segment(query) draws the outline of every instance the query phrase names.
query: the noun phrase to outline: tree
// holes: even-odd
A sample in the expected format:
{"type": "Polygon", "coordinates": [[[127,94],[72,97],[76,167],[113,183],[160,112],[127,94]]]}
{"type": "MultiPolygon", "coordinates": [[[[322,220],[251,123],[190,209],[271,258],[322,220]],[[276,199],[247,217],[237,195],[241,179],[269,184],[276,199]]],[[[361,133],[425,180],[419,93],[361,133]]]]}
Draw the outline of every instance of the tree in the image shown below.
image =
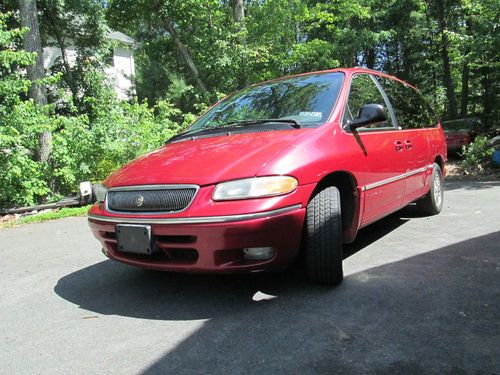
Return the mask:
{"type": "Polygon", "coordinates": [[[454,119],[458,117],[458,113],[455,92],[454,84],[451,71],[449,52],[449,46],[447,24],[446,0],[437,0],[437,9],[438,7],[437,15],[441,37],[441,53],[443,65],[443,82],[446,89],[446,93],[448,101],[447,112],[448,117],[454,119]]]}
{"type": "Polygon", "coordinates": [[[63,21],[64,19],[57,2],[41,1],[44,16],[47,21],[46,26],[47,24],[48,33],[55,38],[56,41],[61,52],[61,57],[65,71],[65,75],[68,85],[73,96],[73,100],[76,100],[78,92],[77,85],[75,81],[71,67],[69,63],[66,47],[66,32],[67,28],[63,21]]]}
{"type": "MultiPolygon", "coordinates": [[[[63,105],[59,102],[58,109],[68,112],[75,109],[80,113],[88,113],[89,107],[86,103],[88,97],[93,95],[92,88],[86,83],[91,70],[103,71],[106,63],[106,57],[112,47],[106,37],[109,31],[106,24],[103,5],[94,0],[39,0],[42,21],[41,32],[43,40],[49,45],[55,45],[60,51],[61,56],[50,69],[52,73],[62,73],[62,79],[58,86],[71,93],[71,102],[63,105]],[[78,52],[75,61],[70,61],[67,50],[70,46],[78,52]]],[[[49,97],[54,93],[49,91],[49,97]]]]}
{"type": "Polygon", "coordinates": [[[171,37],[174,42],[177,49],[183,58],[191,73],[193,78],[200,89],[204,93],[208,90],[200,76],[198,69],[190,54],[188,50],[184,44],[181,40],[175,29],[174,25],[167,12],[158,7],[158,10],[160,14],[161,20],[165,28],[169,33],[171,37]]]}
{"type": "Polygon", "coordinates": [[[349,0],[164,0],[111,0],[107,15],[112,24],[134,35],[142,46],[136,51],[138,71],[138,94],[152,102],[169,95],[170,87],[176,85],[175,76],[195,88],[184,93],[182,109],[192,110],[194,102],[203,97],[206,102],[216,99],[216,95],[203,96],[199,78],[208,92],[229,92],[248,84],[285,75],[332,68],[363,65],[395,75],[417,86],[445,118],[479,116],[490,125],[497,122],[499,110],[495,103],[499,94],[497,52],[500,47],[498,28],[499,8],[496,0],[349,0]]]}
{"type": "Polygon", "coordinates": [[[38,55],[34,52],[28,52],[22,48],[22,37],[28,30],[11,26],[13,22],[12,14],[0,12],[0,171],[0,208],[12,202],[21,203],[33,203],[39,198],[46,195],[49,191],[43,176],[43,169],[48,165],[34,160],[32,151],[38,146],[39,136],[46,127],[47,113],[44,106],[37,105],[32,99],[25,99],[32,86],[32,82],[27,76],[27,68],[35,63],[38,55]]]}
{"type": "MultiPolygon", "coordinates": [[[[45,77],[45,70],[43,64],[43,53],[38,22],[36,0],[19,0],[19,6],[21,26],[28,29],[23,38],[24,49],[29,52],[35,52],[37,55],[36,61],[27,67],[27,77],[31,82],[31,86],[29,92],[30,97],[38,104],[43,106],[47,104],[47,99],[45,87],[42,81],[45,77]]],[[[39,134],[39,144],[37,158],[40,162],[46,162],[50,158],[52,135],[48,129],[39,134]]]]}
{"type": "Polygon", "coordinates": [[[241,59],[241,71],[240,88],[246,87],[249,83],[248,79],[247,66],[247,40],[244,34],[246,32],[245,25],[245,9],[243,0],[232,0],[232,8],[233,18],[236,25],[237,32],[243,34],[239,37],[243,52],[241,59]]]}
{"type": "MultiPolygon", "coordinates": [[[[111,26],[126,31],[137,39],[139,43],[144,42],[142,51],[137,51],[137,65],[145,64],[148,70],[147,75],[154,80],[154,88],[145,82],[138,81],[138,91],[141,92],[141,84],[148,86],[145,91],[156,90],[161,95],[167,90],[168,74],[163,70],[166,65],[174,69],[167,73],[178,73],[178,77],[184,75],[195,84],[202,96],[207,94],[207,85],[196,60],[192,53],[193,48],[186,40],[186,34],[183,29],[186,25],[192,30],[198,28],[195,22],[189,23],[196,13],[197,20],[207,14],[199,9],[201,1],[195,0],[184,1],[178,0],[161,1],[157,0],[152,1],[146,0],[111,0],[108,5],[107,16],[111,26]],[[147,56],[140,53],[144,50],[148,50],[147,56]],[[141,61],[141,57],[145,57],[148,61],[141,61]]],[[[206,8],[210,9],[213,1],[206,8]]],[[[207,32],[202,36],[207,39],[207,32]]],[[[139,81],[142,75],[139,71],[139,81]]]]}

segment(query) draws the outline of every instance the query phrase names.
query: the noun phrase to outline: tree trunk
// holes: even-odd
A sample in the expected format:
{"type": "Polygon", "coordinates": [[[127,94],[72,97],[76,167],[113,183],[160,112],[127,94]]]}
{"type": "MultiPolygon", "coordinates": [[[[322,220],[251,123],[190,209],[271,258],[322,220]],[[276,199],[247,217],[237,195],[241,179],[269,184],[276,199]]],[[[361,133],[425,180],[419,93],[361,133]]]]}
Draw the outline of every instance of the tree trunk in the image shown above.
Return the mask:
{"type": "Polygon", "coordinates": [[[467,61],[464,61],[462,71],[462,79],[461,102],[461,108],[460,117],[462,118],[466,118],[467,116],[468,111],[467,109],[468,105],[469,87],[469,66],[467,61]]]}
{"type": "MultiPolygon", "coordinates": [[[[245,24],[244,4],[243,0],[232,0],[232,5],[233,17],[234,21],[237,26],[237,30],[241,32],[244,28],[245,24]]],[[[240,37],[240,43],[243,48],[243,53],[241,57],[241,65],[242,74],[239,85],[241,89],[248,86],[249,82],[248,75],[246,50],[247,46],[247,41],[245,37],[240,37]]]]}
{"type": "Polygon", "coordinates": [[[366,64],[367,68],[372,69],[373,69],[375,65],[376,57],[375,49],[370,47],[366,53],[366,64]]]}
{"type": "MultiPolygon", "coordinates": [[[[47,99],[45,86],[39,81],[46,77],[43,62],[43,51],[41,46],[41,42],[37,14],[36,0],[19,0],[20,20],[22,26],[30,30],[24,34],[23,41],[25,50],[29,52],[37,52],[37,57],[36,62],[27,68],[27,76],[31,83],[29,91],[29,95],[38,105],[47,105],[47,99]]],[[[39,146],[37,152],[37,159],[41,162],[47,162],[50,156],[52,136],[50,131],[43,131],[39,136],[39,146]]]]}
{"type": "MultiPolygon", "coordinates": [[[[434,57],[436,53],[435,33],[434,33],[431,21],[431,13],[430,4],[431,0],[424,1],[425,5],[426,22],[426,26],[429,31],[428,36],[429,48],[432,57],[434,57]]],[[[431,68],[432,76],[432,91],[436,93],[438,82],[436,74],[436,69],[434,69],[435,61],[434,63],[434,58],[432,58],[431,68]]]]}
{"type": "Polygon", "coordinates": [[[458,117],[457,105],[456,100],[453,79],[451,75],[451,69],[449,56],[448,49],[448,39],[446,33],[445,4],[444,5],[445,0],[438,0],[438,21],[440,26],[441,40],[441,51],[443,66],[443,82],[446,90],[446,94],[448,102],[447,111],[448,117],[454,119],[458,117]]]}
{"type": "Polygon", "coordinates": [[[78,91],[68,59],[66,50],[65,39],[57,25],[57,14],[54,10],[50,8],[50,5],[45,3],[42,7],[44,8],[47,19],[50,24],[51,33],[55,38],[61,53],[61,56],[66,76],[67,83],[71,91],[73,97],[72,100],[76,104],[78,95],[78,91]]]}
{"type": "Polygon", "coordinates": [[[493,103],[494,97],[491,88],[488,68],[481,69],[482,79],[482,85],[484,90],[483,99],[483,109],[484,107],[483,113],[484,125],[488,130],[492,124],[490,120],[494,105],[496,105],[493,103]]]}
{"type": "Polygon", "coordinates": [[[400,69],[401,64],[400,62],[400,58],[399,43],[397,40],[394,45],[395,49],[395,54],[394,63],[393,61],[394,66],[393,69],[398,73],[395,75],[399,76],[401,72],[400,69]]]}
{"type": "MultiPolygon", "coordinates": [[[[469,85],[469,68],[468,55],[470,51],[469,47],[467,46],[464,52],[464,60],[462,70],[462,78],[461,101],[461,105],[460,118],[467,118],[468,109],[469,85]]],[[[471,28],[471,24],[470,20],[466,20],[466,30],[468,35],[470,35],[471,28]]]]}
{"type": "Polygon", "coordinates": [[[199,72],[187,48],[182,42],[179,37],[169,16],[164,13],[160,11],[160,5],[158,2],[156,7],[160,14],[161,20],[165,28],[171,36],[178,51],[181,55],[186,63],[197,85],[202,92],[206,94],[207,89],[204,83],[200,77],[199,72]]]}
{"type": "Polygon", "coordinates": [[[232,4],[233,16],[235,22],[240,24],[244,22],[244,4],[243,0],[232,0],[232,4]]]}

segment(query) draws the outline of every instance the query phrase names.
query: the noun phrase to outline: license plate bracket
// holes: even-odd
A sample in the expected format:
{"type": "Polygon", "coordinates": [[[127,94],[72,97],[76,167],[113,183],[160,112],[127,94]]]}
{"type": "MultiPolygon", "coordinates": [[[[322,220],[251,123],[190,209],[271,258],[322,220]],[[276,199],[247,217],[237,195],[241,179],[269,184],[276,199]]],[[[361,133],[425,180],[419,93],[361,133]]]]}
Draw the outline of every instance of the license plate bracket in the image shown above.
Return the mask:
{"type": "Polygon", "coordinates": [[[117,242],[117,250],[123,252],[149,255],[154,252],[154,239],[151,232],[151,226],[147,225],[120,224],[115,226],[115,231],[117,242]]]}

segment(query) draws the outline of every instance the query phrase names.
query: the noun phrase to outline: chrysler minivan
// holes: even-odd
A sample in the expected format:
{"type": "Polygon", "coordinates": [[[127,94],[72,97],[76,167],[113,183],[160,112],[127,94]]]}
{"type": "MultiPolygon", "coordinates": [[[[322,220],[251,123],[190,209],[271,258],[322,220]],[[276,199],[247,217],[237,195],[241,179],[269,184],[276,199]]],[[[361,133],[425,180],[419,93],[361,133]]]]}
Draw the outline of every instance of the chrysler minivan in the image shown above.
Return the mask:
{"type": "Polygon", "coordinates": [[[128,163],[96,187],[96,202],[89,211],[88,220],[93,234],[101,242],[105,256],[118,261],[149,269],[184,272],[250,272],[283,268],[301,255],[309,278],[315,282],[335,285],[342,281],[342,245],[355,240],[358,230],[414,202],[423,215],[439,214],[443,204],[443,179],[447,155],[445,137],[438,118],[416,89],[395,77],[363,68],[349,68],[303,74],[254,85],[230,95],[212,107],[186,130],[171,139],[162,147],[128,163]]]}

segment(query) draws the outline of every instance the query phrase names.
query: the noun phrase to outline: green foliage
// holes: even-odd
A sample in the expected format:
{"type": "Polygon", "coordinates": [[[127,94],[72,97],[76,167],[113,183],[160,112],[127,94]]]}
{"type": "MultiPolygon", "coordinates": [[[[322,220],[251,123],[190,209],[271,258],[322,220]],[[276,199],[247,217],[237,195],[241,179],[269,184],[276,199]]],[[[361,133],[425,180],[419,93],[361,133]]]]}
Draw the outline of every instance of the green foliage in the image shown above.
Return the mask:
{"type": "Polygon", "coordinates": [[[488,138],[484,135],[479,136],[471,143],[469,145],[463,146],[461,155],[463,159],[462,165],[467,169],[475,171],[482,171],[485,165],[491,162],[492,156],[494,151],[494,147],[488,146],[488,138]]]}
{"type": "Polygon", "coordinates": [[[22,101],[20,96],[25,94],[31,84],[22,73],[22,69],[34,62],[35,55],[18,49],[18,45],[25,30],[7,28],[7,21],[11,15],[0,13],[0,168],[2,172],[0,176],[0,206],[8,202],[21,203],[31,203],[48,194],[49,190],[43,178],[43,166],[34,161],[33,154],[36,147],[36,136],[40,130],[50,126],[47,120],[46,111],[38,107],[31,101],[22,101]]]}
{"type": "MultiPolygon", "coordinates": [[[[230,1],[206,0],[109,0],[41,0],[37,2],[43,43],[63,50],[74,45],[78,52],[74,64],[59,58],[48,74],[49,106],[41,108],[25,98],[30,84],[24,73],[36,56],[21,50],[23,31],[19,28],[16,16],[17,0],[5,0],[0,5],[0,68],[0,167],[4,172],[0,177],[0,206],[31,204],[72,192],[80,180],[98,181],[127,161],[160,145],[173,134],[183,129],[222,95],[253,83],[286,75],[316,70],[362,65],[395,75],[418,87],[442,117],[479,117],[487,128],[500,126],[499,51],[500,45],[498,0],[334,0],[244,0],[244,20],[235,21],[230,1]],[[118,101],[105,74],[106,56],[113,45],[106,37],[111,28],[125,32],[138,42],[134,48],[137,99],[126,102],[118,101]],[[45,129],[51,130],[53,135],[53,152],[49,163],[41,164],[35,161],[38,133],[45,129]],[[448,111],[452,101],[456,101],[456,111],[448,111]],[[450,78],[444,79],[446,69],[450,78]]],[[[464,152],[471,165],[484,162],[480,145],[464,152]]]]}
{"type": "Polygon", "coordinates": [[[69,217],[80,216],[86,215],[90,207],[91,206],[81,206],[83,207],[62,208],[58,210],[39,214],[40,215],[32,215],[23,217],[19,220],[17,224],[23,224],[53,220],[69,217]]]}
{"type": "Polygon", "coordinates": [[[41,32],[45,45],[57,48],[61,51],[61,56],[56,59],[49,71],[53,74],[60,74],[61,79],[58,85],[48,88],[55,89],[56,93],[49,89],[49,95],[53,101],[57,101],[59,94],[56,89],[62,88],[68,92],[66,100],[58,103],[58,111],[78,111],[81,115],[89,110],[84,98],[95,96],[94,74],[102,72],[106,62],[106,57],[113,46],[111,42],[106,38],[108,31],[104,16],[104,9],[101,3],[94,0],[40,0],[38,5],[41,12],[40,23],[41,32]],[[76,49],[77,53],[75,63],[71,63],[68,54],[69,47],[76,49]]]}
{"type": "Polygon", "coordinates": [[[105,105],[97,99],[97,105],[92,108],[92,118],[86,115],[72,117],[58,116],[54,117],[54,122],[60,131],[54,133],[53,141],[52,168],[53,178],[59,191],[73,191],[80,181],[87,180],[94,182],[100,181],[117,168],[134,158],[162,145],[168,139],[177,133],[180,128],[175,119],[181,114],[169,101],[161,101],[151,108],[146,102],[139,103],[137,100],[132,103],[112,101],[105,105]]]}
{"type": "Polygon", "coordinates": [[[53,211],[45,212],[38,214],[26,216],[21,217],[18,221],[11,224],[12,225],[18,225],[31,223],[42,222],[50,220],[55,220],[69,217],[82,216],[86,215],[90,207],[91,206],[83,206],[81,207],[67,207],[63,208],[53,211]]]}
{"type": "MultiPolygon", "coordinates": [[[[497,0],[474,1],[470,0],[338,0],[334,1],[312,0],[245,0],[245,18],[243,24],[234,22],[230,1],[208,0],[170,0],[161,2],[140,0],[111,0],[107,9],[107,18],[111,25],[134,36],[141,45],[136,52],[138,72],[138,95],[152,103],[167,96],[170,87],[175,86],[170,77],[183,77],[191,87],[176,104],[184,111],[193,111],[200,92],[170,33],[166,32],[161,15],[167,15],[173,22],[179,38],[186,46],[210,94],[216,91],[231,92],[247,84],[291,74],[315,70],[362,65],[395,75],[418,87],[435,107],[441,117],[458,116],[445,110],[449,107],[449,84],[454,88],[454,97],[461,117],[480,117],[488,128],[500,124],[500,109],[496,104],[500,99],[498,50],[500,46],[500,34],[497,29],[500,10],[497,0]],[[451,82],[444,82],[445,59],[443,53],[444,36],[447,40],[447,57],[450,67],[451,82]],[[439,4],[444,7],[443,24],[439,20],[439,4]]],[[[205,101],[214,101],[213,96],[200,96],[205,101]]]]}
{"type": "MultiPolygon", "coordinates": [[[[74,105],[72,98],[65,95],[65,81],[60,79],[61,73],[46,79],[58,94],[55,104],[42,108],[24,96],[31,83],[23,75],[23,68],[32,63],[34,56],[18,48],[23,30],[7,28],[6,20],[9,14],[0,14],[0,168],[3,172],[0,176],[0,207],[15,205],[29,205],[52,199],[75,191],[82,180],[100,181],[115,169],[134,158],[162,145],[165,141],[177,133],[193,116],[189,114],[183,115],[168,97],[151,106],[144,100],[140,102],[136,99],[129,103],[118,100],[105,75],[98,65],[81,61],[78,65],[78,85],[85,94],[78,98],[78,109],[74,105]],[[53,134],[52,153],[49,163],[37,163],[34,156],[38,142],[38,134],[49,129],[53,134]]],[[[178,82],[171,94],[177,98],[191,88],[178,78],[178,82]]]]}
{"type": "Polygon", "coordinates": [[[33,101],[19,102],[10,108],[10,112],[5,113],[0,120],[0,167],[3,172],[0,176],[0,206],[11,202],[17,204],[33,204],[50,193],[45,174],[47,166],[40,164],[34,160],[34,151],[37,145],[37,136],[41,129],[50,127],[46,111],[33,103],[33,101]]]}

